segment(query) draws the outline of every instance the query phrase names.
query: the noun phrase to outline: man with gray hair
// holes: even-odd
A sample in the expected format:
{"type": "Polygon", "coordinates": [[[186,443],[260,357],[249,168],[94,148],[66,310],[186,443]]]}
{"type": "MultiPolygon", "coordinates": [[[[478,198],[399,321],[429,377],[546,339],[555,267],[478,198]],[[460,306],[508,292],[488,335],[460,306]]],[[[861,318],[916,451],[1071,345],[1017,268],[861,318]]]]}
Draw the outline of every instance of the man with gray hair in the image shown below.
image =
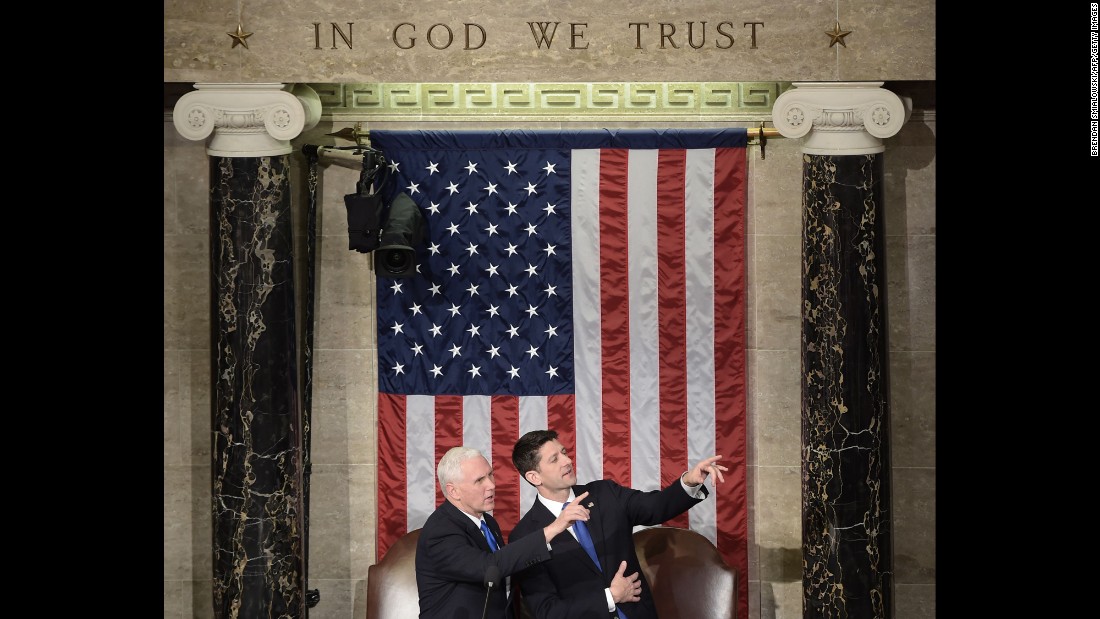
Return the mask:
{"type": "Polygon", "coordinates": [[[438,479],[445,501],[430,515],[422,529],[417,544],[415,567],[419,598],[420,619],[478,619],[484,611],[486,619],[507,619],[519,613],[511,604],[512,595],[499,583],[510,575],[551,558],[550,540],[566,530],[576,520],[588,520],[588,509],[578,500],[542,529],[542,535],[533,533],[505,544],[499,525],[489,512],[495,508],[495,485],[492,468],[480,450],[460,445],[451,449],[441,458],[437,468],[438,479]]]}

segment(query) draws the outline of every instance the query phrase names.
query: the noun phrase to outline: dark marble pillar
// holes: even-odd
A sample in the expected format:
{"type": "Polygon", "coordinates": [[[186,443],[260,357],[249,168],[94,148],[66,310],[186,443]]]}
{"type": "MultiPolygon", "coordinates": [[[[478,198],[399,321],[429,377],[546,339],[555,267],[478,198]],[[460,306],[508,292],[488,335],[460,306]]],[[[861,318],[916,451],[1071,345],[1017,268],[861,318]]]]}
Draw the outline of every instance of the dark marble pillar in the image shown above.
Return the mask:
{"type": "Polygon", "coordinates": [[[313,107],[276,84],[197,84],[198,91],[182,96],[173,114],[176,127],[186,138],[199,139],[215,134],[207,149],[210,159],[213,389],[212,537],[214,614],[218,619],[266,617],[306,617],[305,604],[302,424],[299,382],[291,214],[289,139],[301,132],[313,107]]]}
{"type": "Polygon", "coordinates": [[[777,100],[773,113],[778,130],[787,137],[801,137],[813,131],[803,146],[802,341],[801,347],[803,616],[807,618],[856,619],[888,619],[893,616],[889,446],[889,404],[887,376],[886,281],[883,221],[883,148],[880,138],[895,134],[905,119],[904,103],[878,83],[797,84],[777,100]]]}

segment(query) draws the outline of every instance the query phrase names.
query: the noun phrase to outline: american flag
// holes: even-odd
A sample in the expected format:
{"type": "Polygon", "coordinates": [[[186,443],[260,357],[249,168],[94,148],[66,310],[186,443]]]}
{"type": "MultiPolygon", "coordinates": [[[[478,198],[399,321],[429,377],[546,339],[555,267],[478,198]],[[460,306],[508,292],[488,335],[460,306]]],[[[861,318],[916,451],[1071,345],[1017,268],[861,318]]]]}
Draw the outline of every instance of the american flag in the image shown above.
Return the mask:
{"type": "Polygon", "coordinates": [[[747,615],[746,406],[745,345],[745,201],[747,190],[746,129],[701,130],[469,131],[372,131],[371,142],[389,162],[390,177],[380,189],[389,200],[403,191],[421,208],[426,228],[415,277],[394,279],[378,275],[378,557],[402,534],[419,527],[442,500],[434,465],[449,448],[461,444],[479,448],[492,463],[497,486],[495,515],[506,537],[535,499],[535,490],[520,478],[511,462],[512,445],[525,431],[553,428],[575,461],[580,483],[605,477],[644,491],[662,488],[702,458],[721,454],[730,471],[708,500],[666,524],[694,529],[710,539],[739,574],[741,616],[747,615]]]}

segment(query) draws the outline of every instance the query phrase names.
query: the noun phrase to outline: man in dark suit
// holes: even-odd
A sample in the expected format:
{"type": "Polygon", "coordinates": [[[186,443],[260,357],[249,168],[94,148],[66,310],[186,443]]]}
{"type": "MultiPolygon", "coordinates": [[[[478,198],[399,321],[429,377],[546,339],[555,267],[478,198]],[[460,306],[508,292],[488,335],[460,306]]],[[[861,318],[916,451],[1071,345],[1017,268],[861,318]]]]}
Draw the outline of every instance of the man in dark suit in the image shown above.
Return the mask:
{"type": "Polygon", "coordinates": [[[488,619],[507,619],[513,615],[509,592],[502,583],[507,577],[524,568],[548,560],[551,556],[549,541],[567,529],[574,519],[587,516],[587,510],[579,505],[547,523],[542,532],[524,537],[512,536],[511,542],[505,546],[499,525],[489,513],[495,506],[495,485],[491,466],[479,450],[459,446],[451,449],[441,458],[437,468],[437,475],[445,500],[428,518],[418,538],[415,561],[415,567],[419,598],[420,619],[480,619],[484,610],[488,619]],[[498,578],[489,592],[485,581],[490,564],[497,567],[498,578]]]}
{"type": "Polygon", "coordinates": [[[524,604],[536,619],[658,619],[649,585],[641,572],[632,537],[633,527],[659,524],[684,512],[709,496],[703,481],[712,474],[721,482],[727,468],[717,463],[721,456],[705,458],[664,489],[645,492],[624,487],[611,480],[601,480],[578,486],[572,462],[553,430],[536,430],[523,435],[513,448],[513,462],[521,475],[538,490],[538,498],[510,535],[510,541],[518,541],[558,518],[565,504],[566,511],[579,502],[588,510],[566,532],[550,540],[552,555],[549,561],[541,562],[516,576],[524,604]],[[580,541],[590,535],[595,557],[591,557],[580,541]]]}

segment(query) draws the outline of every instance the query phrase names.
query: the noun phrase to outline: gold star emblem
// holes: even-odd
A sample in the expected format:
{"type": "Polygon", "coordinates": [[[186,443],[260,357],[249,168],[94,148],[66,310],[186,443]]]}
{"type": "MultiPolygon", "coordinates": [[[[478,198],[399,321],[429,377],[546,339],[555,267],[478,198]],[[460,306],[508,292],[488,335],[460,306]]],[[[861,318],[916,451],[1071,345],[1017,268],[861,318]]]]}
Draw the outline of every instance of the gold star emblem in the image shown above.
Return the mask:
{"type": "Polygon", "coordinates": [[[245,33],[242,26],[239,22],[236,32],[227,33],[230,37],[234,39],[231,49],[241,45],[248,49],[248,44],[246,40],[249,37],[254,33],[245,33]]]}
{"type": "Polygon", "coordinates": [[[829,47],[833,47],[838,41],[842,46],[846,47],[844,37],[852,33],[849,31],[842,31],[838,22],[836,22],[833,31],[825,31],[825,33],[829,35],[831,39],[829,47]]]}

